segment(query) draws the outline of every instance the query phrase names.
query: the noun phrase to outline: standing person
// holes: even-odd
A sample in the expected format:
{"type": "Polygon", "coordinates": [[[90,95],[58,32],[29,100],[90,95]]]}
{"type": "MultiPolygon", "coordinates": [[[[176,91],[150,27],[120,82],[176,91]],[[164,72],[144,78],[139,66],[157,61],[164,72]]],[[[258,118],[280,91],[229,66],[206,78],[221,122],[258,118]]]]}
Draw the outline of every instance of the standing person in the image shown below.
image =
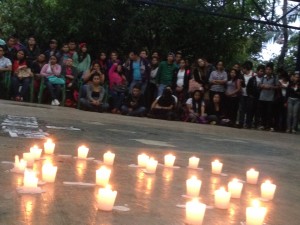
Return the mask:
{"type": "Polygon", "coordinates": [[[37,44],[36,41],[35,37],[34,36],[30,36],[28,39],[26,48],[26,52],[28,65],[30,68],[34,60],[36,60],[40,53],[40,49],[37,44]]]}
{"type": "Polygon", "coordinates": [[[300,76],[299,74],[295,74],[292,78],[293,78],[290,83],[287,89],[287,128],[286,132],[289,133],[291,132],[296,134],[298,125],[299,120],[300,100],[300,76]]]}
{"type": "Polygon", "coordinates": [[[242,69],[243,75],[242,73],[241,77],[242,95],[240,99],[239,112],[239,121],[238,128],[244,128],[245,120],[246,117],[246,128],[249,128],[249,130],[252,126],[252,122],[249,113],[249,99],[246,88],[249,81],[251,77],[255,76],[254,72],[252,71],[253,65],[254,64],[250,61],[245,61],[243,65],[242,64],[242,69]]]}
{"type": "Polygon", "coordinates": [[[109,106],[108,105],[108,104],[103,102],[104,97],[106,93],[105,94],[105,90],[101,85],[101,74],[100,74],[96,72],[92,74],[91,79],[90,77],[91,81],[87,86],[86,91],[87,93],[85,97],[80,97],[80,102],[84,109],[91,111],[102,112],[107,110],[109,106]]]}
{"type": "Polygon", "coordinates": [[[150,78],[148,85],[148,88],[146,92],[146,99],[147,109],[150,109],[152,103],[155,99],[157,95],[157,91],[156,78],[158,70],[159,62],[157,57],[153,57],[151,61],[151,65],[150,78]]]}
{"type": "Polygon", "coordinates": [[[260,94],[259,101],[261,112],[262,121],[262,125],[261,129],[267,130],[274,131],[274,113],[273,115],[274,104],[275,92],[278,88],[278,81],[273,73],[273,63],[267,63],[265,71],[265,75],[262,79],[260,86],[261,90],[260,94]]]}
{"type": "Polygon", "coordinates": [[[72,39],[68,42],[69,54],[70,54],[70,58],[73,58],[73,56],[77,49],[76,41],[72,39]]]}
{"type": "Polygon", "coordinates": [[[73,56],[73,63],[76,68],[77,68],[79,76],[81,77],[83,73],[89,69],[91,64],[91,58],[88,52],[88,50],[86,44],[87,43],[80,43],[79,46],[79,51],[74,53],[73,56]]]}
{"type": "Polygon", "coordinates": [[[186,102],[188,117],[188,121],[192,122],[193,123],[205,123],[204,115],[205,111],[205,103],[203,94],[204,93],[199,90],[197,90],[191,95],[193,96],[186,101],[186,102]]]}
{"type": "Polygon", "coordinates": [[[7,39],[6,46],[5,44],[4,49],[5,54],[4,56],[10,60],[12,63],[13,61],[14,60],[16,55],[16,51],[15,47],[16,41],[15,37],[11,36],[7,39]]]}
{"type": "Polygon", "coordinates": [[[234,69],[231,69],[229,75],[230,78],[229,79],[227,82],[225,95],[226,97],[225,101],[226,103],[226,117],[231,121],[229,122],[231,126],[235,126],[236,125],[237,115],[239,104],[240,95],[241,91],[241,87],[240,80],[238,76],[238,71],[234,69]]]}
{"type": "Polygon", "coordinates": [[[130,85],[129,90],[132,91],[133,87],[136,85],[140,85],[141,87],[142,94],[145,94],[145,90],[146,90],[149,79],[150,71],[150,65],[147,60],[138,56],[138,53],[135,51],[131,51],[129,55],[130,56],[129,69],[128,67],[130,85]]]}
{"type": "Polygon", "coordinates": [[[12,80],[13,96],[16,101],[22,101],[28,96],[30,84],[33,75],[30,69],[27,65],[26,59],[26,55],[24,50],[21,50],[17,51],[17,56],[13,63],[12,71],[13,70],[12,80]],[[20,91],[19,87],[22,86],[21,91],[20,91]]]}
{"type": "Polygon", "coordinates": [[[121,66],[121,62],[118,57],[118,53],[117,51],[113,51],[110,53],[110,57],[107,62],[108,70],[111,68],[114,63],[120,64],[121,66]]]}
{"type": "Polygon", "coordinates": [[[169,52],[167,57],[167,61],[162,61],[159,65],[159,66],[156,78],[157,88],[158,86],[158,91],[157,96],[161,96],[164,89],[168,86],[172,85],[173,77],[174,72],[176,68],[176,66],[174,63],[174,54],[170,52],[169,52]]]}
{"type": "Polygon", "coordinates": [[[210,89],[209,93],[211,102],[213,98],[213,96],[217,93],[218,93],[221,99],[221,103],[224,100],[225,86],[228,80],[228,77],[226,72],[224,68],[224,64],[223,61],[218,61],[216,65],[216,70],[211,72],[211,73],[209,77],[210,89]]]}
{"type": "Polygon", "coordinates": [[[64,43],[61,49],[61,55],[59,64],[62,66],[64,66],[67,59],[72,58],[70,53],[69,51],[69,47],[67,43],[64,43]]]}
{"type": "Polygon", "coordinates": [[[173,92],[176,97],[177,97],[180,104],[182,105],[186,99],[189,87],[189,73],[186,69],[185,59],[181,59],[179,65],[179,69],[176,69],[174,73],[172,85],[173,92]]]}
{"type": "Polygon", "coordinates": [[[44,65],[41,71],[41,75],[45,77],[45,84],[47,87],[51,95],[51,101],[52,99],[51,105],[56,106],[60,105],[60,103],[58,100],[61,94],[62,84],[58,84],[51,81],[51,77],[63,79],[61,77],[61,67],[58,63],[58,59],[55,55],[51,55],[50,58],[49,63],[44,65]]]}
{"type": "Polygon", "coordinates": [[[141,91],[141,87],[139,85],[135,85],[132,90],[130,94],[126,97],[124,103],[121,107],[121,112],[123,115],[134,116],[142,117],[145,115],[146,109],[145,104],[144,97],[141,91]]]}
{"type": "Polygon", "coordinates": [[[180,66],[180,62],[183,57],[183,56],[181,51],[177,51],[175,55],[175,64],[178,69],[180,66]]]}
{"type": "Polygon", "coordinates": [[[125,97],[125,95],[127,91],[127,81],[125,76],[123,70],[122,66],[116,63],[114,63],[110,69],[109,72],[109,81],[110,95],[112,96],[113,104],[113,108],[111,112],[115,114],[115,113],[120,114],[120,108],[123,101],[125,97]]]}
{"type": "MultiPolygon", "coordinates": [[[[256,70],[256,75],[251,77],[248,82],[246,87],[246,91],[248,96],[248,112],[247,116],[248,120],[249,121],[253,122],[253,118],[254,120],[254,128],[258,128],[259,125],[261,121],[261,114],[259,106],[259,99],[261,88],[260,90],[260,85],[263,77],[265,73],[265,66],[263,65],[259,65],[256,70]]],[[[250,123],[249,122],[249,127],[252,127],[252,123],[250,123]]]]}
{"type": "Polygon", "coordinates": [[[58,60],[60,60],[61,54],[59,50],[58,49],[58,45],[57,40],[53,39],[51,39],[49,43],[49,49],[44,52],[46,53],[44,53],[47,59],[48,62],[50,58],[50,57],[54,55],[58,60]]]}

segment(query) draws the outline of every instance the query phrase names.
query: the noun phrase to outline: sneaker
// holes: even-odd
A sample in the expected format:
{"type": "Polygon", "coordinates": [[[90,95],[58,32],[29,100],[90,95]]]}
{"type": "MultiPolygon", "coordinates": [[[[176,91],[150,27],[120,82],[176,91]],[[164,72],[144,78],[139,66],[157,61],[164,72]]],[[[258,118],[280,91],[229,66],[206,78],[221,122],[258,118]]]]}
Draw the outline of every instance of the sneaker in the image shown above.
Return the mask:
{"type": "Polygon", "coordinates": [[[293,129],[292,132],[294,134],[298,133],[296,131],[296,130],[293,129]]]}
{"type": "Polygon", "coordinates": [[[274,132],[275,131],[274,128],[270,128],[269,131],[274,132]]]}
{"type": "Polygon", "coordinates": [[[259,130],[264,130],[266,128],[263,126],[258,127],[259,130]]]}
{"type": "Polygon", "coordinates": [[[54,100],[52,100],[51,104],[52,106],[56,106],[56,104],[54,100]]]}
{"type": "Polygon", "coordinates": [[[60,102],[56,99],[52,100],[54,101],[56,106],[59,106],[60,104],[60,102]]]}
{"type": "Polygon", "coordinates": [[[286,133],[290,133],[290,129],[288,129],[287,128],[286,133]]]}

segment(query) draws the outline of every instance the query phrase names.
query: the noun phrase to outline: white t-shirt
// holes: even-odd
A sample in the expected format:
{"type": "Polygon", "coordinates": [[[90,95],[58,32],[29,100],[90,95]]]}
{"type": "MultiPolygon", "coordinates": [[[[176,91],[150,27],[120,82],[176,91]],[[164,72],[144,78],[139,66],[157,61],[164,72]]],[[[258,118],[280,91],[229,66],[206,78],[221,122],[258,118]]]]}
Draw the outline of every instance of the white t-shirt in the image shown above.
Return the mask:
{"type": "Polygon", "coordinates": [[[12,61],[11,63],[10,59],[7,58],[3,56],[3,57],[0,58],[0,68],[7,68],[7,67],[12,65],[12,61]]]}
{"type": "Polygon", "coordinates": [[[176,83],[178,87],[183,87],[184,83],[184,80],[185,70],[181,71],[183,70],[179,70],[177,74],[177,83],[176,83]]]}
{"type": "MultiPolygon", "coordinates": [[[[173,99],[174,99],[176,104],[178,103],[178,98],[174,95],[172,95],[173,99]]],[[[158,99],[162,96],[159,96],[155,99],[158,100],[160,100],[158,99]]]]}
{"type": "Polygon", "coordinates": [[[252,70],[248,73],[250,74],[246,74],[242,75],[244,76],[245,83],[245,87],[242,88],[242,92],[243,96],[247,96],[247,94],[246,87],[251,77],[255,75],[252,70]]]}
{"type": "MultiPolygon", "coordinates": [[[[193,103],[193,99],[191,98],[189,98],[186,102],[187,105],[191,105],[192,107],[193,103]]],[[[201,106],[205,106],[205,102],[203,100],[201,103],[201,106]]],[[[199,109],[199,105],[197,102],[195,106],[196,106],[196,109],[199,109]]]]}

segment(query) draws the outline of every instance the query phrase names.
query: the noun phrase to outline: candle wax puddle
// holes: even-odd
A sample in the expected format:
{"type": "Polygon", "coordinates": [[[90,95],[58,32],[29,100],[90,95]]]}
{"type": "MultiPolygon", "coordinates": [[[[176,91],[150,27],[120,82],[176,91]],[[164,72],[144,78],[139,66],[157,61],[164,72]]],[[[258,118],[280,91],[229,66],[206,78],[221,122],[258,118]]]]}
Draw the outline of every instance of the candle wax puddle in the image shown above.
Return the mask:
{"type": "Polygon", "coordinates": [[[179,166],[175,166],[169,167],[171,166],[165,166],[164,164],[158,163],[158,166],[161,166],[167,168],[177,169],[181,168],[179,166]]]}

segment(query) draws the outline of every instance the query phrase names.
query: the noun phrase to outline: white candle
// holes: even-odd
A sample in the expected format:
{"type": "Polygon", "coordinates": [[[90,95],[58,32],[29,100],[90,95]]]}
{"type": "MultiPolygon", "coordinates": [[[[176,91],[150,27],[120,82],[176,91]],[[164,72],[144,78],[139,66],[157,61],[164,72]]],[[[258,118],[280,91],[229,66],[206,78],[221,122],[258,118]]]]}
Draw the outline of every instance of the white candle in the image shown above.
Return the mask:
{"type": "Polygon", "coordinates": [[[223,209],[227,209],[229,207],[230,199],[231,194],[228,192],[226,192],[226,191],[223,187],[221,188],[220,189],[215,191],[215,198],[214,196],[215,204],[216,208],[223,209]]]}
{"type": "Polygon", "coordinates": [[[109,151],[105,153],[104,154],[103,156],[104,164],[109,165],[110,165],[110,166],[114,164],[115,154],[109,151]]]}
{"type": "Polygon", "coordinates": [[[51,163],[47,162],[43,165],[42,170],[42,177],[43,181],[50,183],[53,183],[55,180],[57,171],[57,167],[52,165],[51,163]]]}
{"type": "Polygon", "coordinates": [[[194,199],[191,201],[186,203],[186,220],[187,224],[198,225],[202,225],[205,212],[206,208],[206,205],[199,202],[198,199],[194,199]]]}
{"type": "Polygon", "coordinates": [[[148,173],[153,173],[153,175],[156,171],[157,165],[158,165],[158,161],[152,158],[150,158],[147,163],[146,170],[148,173]]]}
{"type": "Polygon", "coordinates": [[[23,153],[23,159],[27,162],[27,166],[32,167],[34,163],[34,157],[33,153],[27,152],[28,153],[23,153]]]}
{"type": "Polygon", "coordinates": [[[101,166],[100,169],[96,170],[96,184],[102,186],[107,186],[110,178],[111,170],[105,167],[106,166],[101,166]]]}
{"type": "Polygon", "coordinates": [[[238,179],[233,179],[232,181],[228,183],[228,191],[230,192],[231,196],[231,198],[240,198],[243,186],[243,183],[239,182],[238,179]]]}
{"type": "Polygon", "coordinates": [[[259,171],[254,170],[256,169],[251,168],[251,169],[247,171],[246,175],[247,179],[247,183],[250,184],[257,184],[258,179],[259,175],[259,171]]]}
{"type": "Polygon", "coordinates": [[[38,180],[37,176],[36,178],[36,173],[34,171],[26,170],[24,172],[24,181],[23,179],[24,187],[27,188],[37,188],[38,180]]]}
{"type": "Polygon", "coordinates": [[[44,143],[44,150],[45,154],[53,154],[55,149],[55,143],[52,143],[54,142],[50,139],[47,139],[47,142],[44,143]]]}
{"type": "Polygon", "coordinates": [[[212,162],[211,161],[212,169],[212,173],[215,174],[221,174],[223,165],[224,164],[218,161],[220,160],[216,160],[212,162]]]}
{"type": "Polygon", "coordinates": [[[197,169],[200,161],[200,158],[194,157],[195,156],[189,158],[189,168],[197,169]]]}
{"type": "Polygon", "coordinates": [[[97,203],[98,201],[98,207],[100,210],[107,211],[111,211],[114,205],[117,194],[117,191],[112,191],[110,186],[109,185],[104,188],[100,188],[98,192],[98,198],[97,203]]]}
{"type": "Polygon", "coordinates": [[[198,197],[200,192],[202,182],[200,181],[202,180],[198,180],[196,176],[192,176],[190,179],[186,180],[186,183],[187,195],[191,197],[198,197]]]}
{"type": "Polygon", "coordinates": [[[262,225],[267,211],[265,207],[260,207],[260,205],[259,201],[255,200],[252,204],[252,207],[247,207],[246,212],[246,224],[249,225],[262,225]]]}
{"type": "Polygon", "coordinates": [[[138,166],[142,167],[146,167],[147,165],[148,159],[149,161],[149,156],[145,154],[142,154],[138,155],[138,166]]]}
{"type": "Polygon", "coordinates": [[[39,160],[41,156],[42,150],[43,149],[39,149],[38,146],[34,145],[36,146],[34,146],[30,148],[30,152],[33,154],[34,158],[34,160],[39,160]]]}
{"type": "Polygon", "coordinates": [[[19,156],[17,155],[15,155],[15,158],[14,169],[18,170],[20,172],[24,172],[25,168],[26,170],[27,162],[23,159],[19,160],[19,156]]]}
{"type": "Polygon", "coordinates": [[[174,165],[174,161],[175,163],[176,156],[171,155],[173,154],[167,154],[169,155],[165,155],[164,158],[164,165],[167,167],[173,167],[174,165]]]}
{"type": "Polygon", "coordinates": [[[81,159],[86,159],[89,151],[89,148],[88,148],[83,145],[79,147],[78,150],[78,158],[81,159]]]}
{"type": "Polygon", "coordinates": [[[266,200],[271,200],[275,197],[274,196],[276,189],[276,185],[271,183],[271,181],[267,180],[265,182],[261,184],[261,197],[266,200]]]}

